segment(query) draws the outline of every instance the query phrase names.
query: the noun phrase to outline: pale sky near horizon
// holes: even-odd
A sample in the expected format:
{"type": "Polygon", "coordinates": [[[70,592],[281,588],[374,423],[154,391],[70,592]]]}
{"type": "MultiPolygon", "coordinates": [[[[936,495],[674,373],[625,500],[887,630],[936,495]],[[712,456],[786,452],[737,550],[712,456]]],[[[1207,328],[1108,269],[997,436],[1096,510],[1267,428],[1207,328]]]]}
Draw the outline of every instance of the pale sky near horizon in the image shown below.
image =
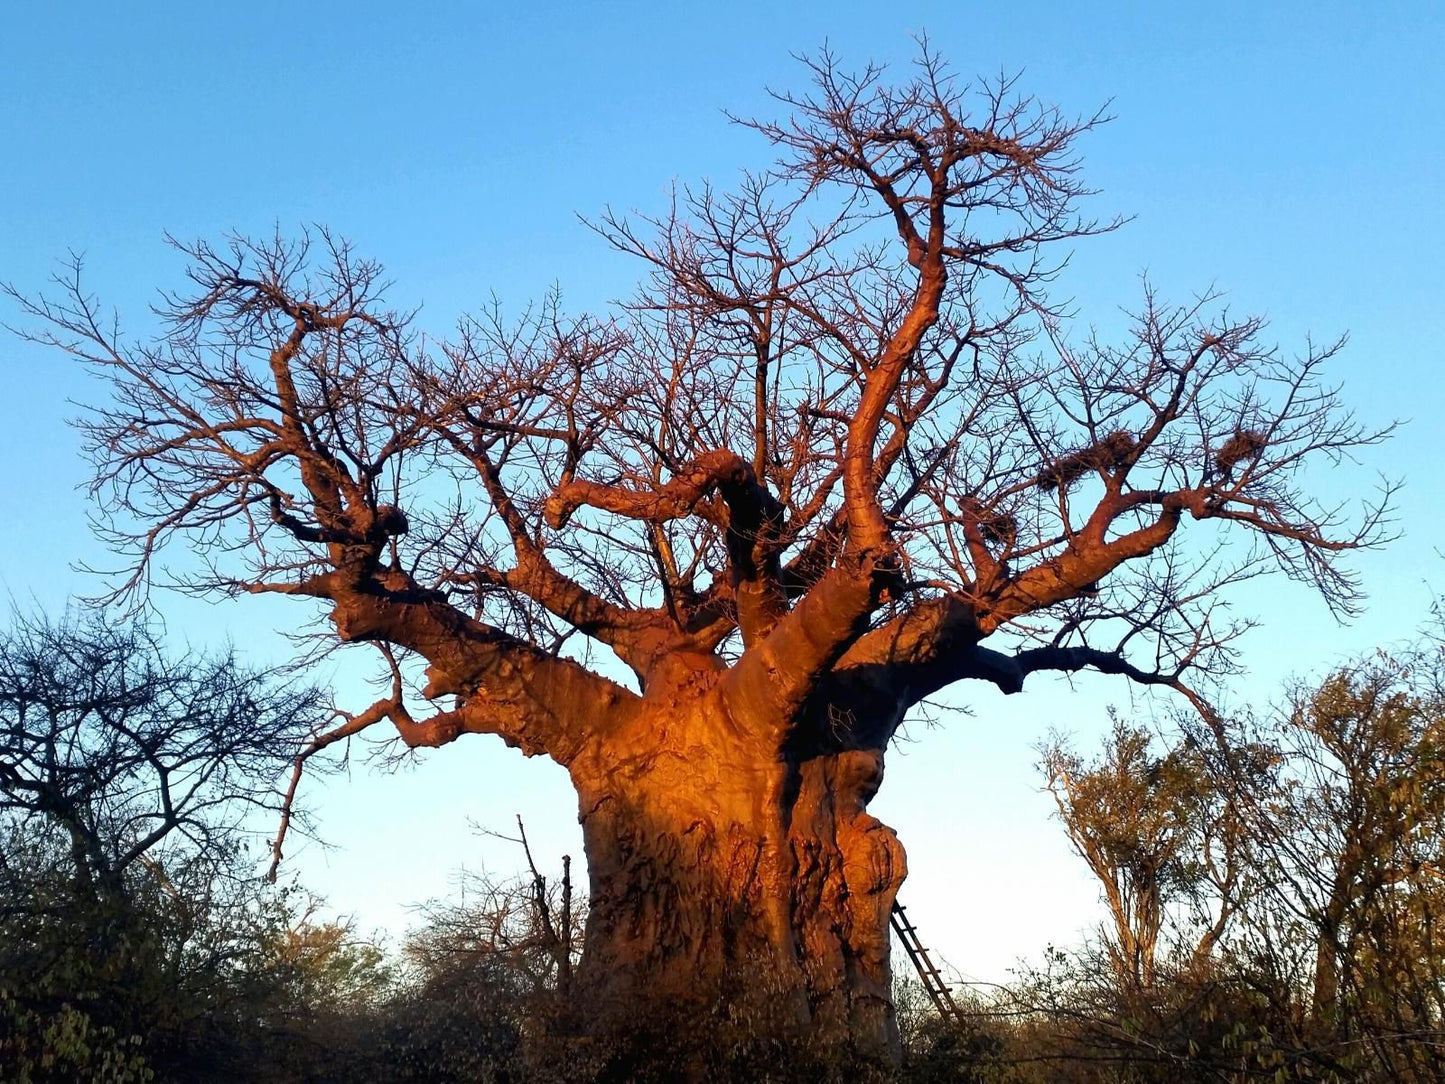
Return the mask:
{"type": "MultiPolygon", "coordinates": [[[[557,283],[574,312],[627,293],[639,270],[606,248],[577,218],[611,206],[661,211],[673,180],[728,184],[740,167],[765,165],[769,149],[722,114],[776,114],[763,89],[802,86],[796,54],[828,42],[847,65],[908,63],[921,30],[961,75],[1021,72],[1020,87],[1075,114],[1107,107],[1116,118],[1081,143],[1096,214],[1134,216],[1118,233],[1080,243],[1063,288],[1105,336],[1139,300],[1141,272],[1174,301],[1217,286],[1236,310],[1265,313],[1285,350],[1351,333],[1334,372],[1363,421],[1410,420],[1388,447],[1316,481],[1343,500],[1367,491],[1380,473],[1403,478],[1396,544],[1356,560],[1372,601],[1360,620],[1341,628],[1307,589],[1281,581],[1249,586],[1233,602],[1263,622],[1242,644],[1250,672],[1230,690],[1235,703],[1270,701],[1289,676],[1306,676],[1349,654],[1409,636],[1441,586],[1442,474],[1445,206],[1445,5],[1430,3],[1009,4],[865,3],[567,4],[540,2],[479,4],[12,4],[0,24],[0,279],[38,288],[70,249],[85,253],[90,285],[140,334],[157,287],[176,284],[182,268],[161,240],[327,225],[388,266],[399,305],[424,304],[420,325],[439,335],[494,294],[515,307],[557,283]]],[[[1130,692],[1115,679],[1035,680],[1020,697],[958,688],[956,713],[897,746],[873,812],[900,831],[913,871],[901,894],[928,944],[965,975],[1003,981],[1016,959],[1072,942],[1099,917],[1096,890],[1067,848],[1032,764],[1051,727],[1094,741],[1109,703],[1129,705],[1130,692]]],[[[506,831],[521,812],[540,855],[580,854],[575,808],[562,770],[478,738],[435,753],[399,776],[364,769],[310,783],[305,795],[333,849],[293,846],[293,870],[366,927],[404,928],[408,905],[442,893],[459,865],[512,871],[521,857],[497,841],[476,838],[468,822],[506,831]]],[[[64,359],[0,337],[0,495],[10,513],[0,540],[0,588],[22,606],[56,607],[96,586],[72,565],[105,561],[88,532],[78,436],[64,421],[100,390],[64,359]]],[[[174,635],[206,645],[229,637],[263,663],[304,615],[281,602],[157,600],[174,635]]]]}

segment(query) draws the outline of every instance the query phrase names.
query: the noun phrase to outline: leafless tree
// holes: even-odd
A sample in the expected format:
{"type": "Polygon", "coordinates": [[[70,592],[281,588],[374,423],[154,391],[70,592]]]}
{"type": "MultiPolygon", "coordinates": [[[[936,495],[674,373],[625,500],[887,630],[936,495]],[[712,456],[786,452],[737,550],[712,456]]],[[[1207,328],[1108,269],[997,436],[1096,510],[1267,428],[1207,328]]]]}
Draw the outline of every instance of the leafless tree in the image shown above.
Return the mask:
{"type": "Polygon", "coordinates": [[[1305,464],[1338,462],[1382,437],[1346,413],[1322,373],[1338,343],[1285,355],[1267,344],[1261,320],[1233,315],[1209,295],[1176,309],[1147,294],[1122,345],[1070,336],[1048,289],[1074,242],[1114,226],[1085,218],[1077,141],[1102,118],[1071,119],[999,82],[964,86],[929,49],[897,83],[875,66],[850,75],[825,53],[807,62],[812,91],[779,98],[785,119],[743,121],[778,150],[777,164],[728,190],[683,187],[659,217],[601,216],[596,231],[647,269],[637,293],[605,316],[568,317],[552,296],[510,322],[494,306],[469,319],[443,344],[385,306],[383,271],[333,236],[182,244],[190,282],[159,307],[165,330],[149,343],[124,341],[71,269],[52,298],[15,295],[35,322],[29,331],[109,376],[115,397],[81,422],[93,455],[102,530],[132,561],[115,594],[133,600],[160,578],[203,593],[276,593],[319,603],[340,641],[379,644],[395,676],[392,692],[313,743],[308,752],[387,720],[413,748],[485,732],[566,766],[577,789],[592,887],[581,981],[605,993],[683,998],[744,965],[797,1028],[884,1045],[892,1032],[887,917],[906,864],[895,834],[867,813],[891,737],[911,707],[949,685],[973,679],[1016,693],[1033,672],[1092,669],[1186,692],[1186,673],[1227,670],[1237,627],[1220,616],[1221,590],[1268,568],[1283,568],[1347,610],[1358,596],[1339,554],[1381,540],[1387,493],[1356,508],[1319,506],[1296,485],[1305,464]],[[201,561],[167,569],[161,547],[179,538],[201,561]],[[406,688],[407,657],[427,665],[420,697],[406,688]]]}
{"type": "MultiPolygon", "coordinates": [[[[65,880],[84,896],[124,895],[126,879],[140,872],[165,879],[164,865],[199,859],[213,866],[229,866],[237,832],[249,814],[279,808],[274,781],[286,762],[285,751],[328,720],[325,705],[314,690],[275,685],[267,674],[242,667],[232,655],[170,654],[144,626],[113,627],[100,619],[19,619],[0,639],[0,824],[34,846],[53,836],[69,859],[65,880]]],[[[10,903],[18,903],[26,893],[8,877],[11,856],[0,851],[0,874],[10,903]]]]}
{"type": "MultiPolygon", "coordinates": [[[[490,984],[503,988],[520,1001],[529,1001],[539,1017],[550,997],[564,1004],[570,998],[572,975],[583,938],[584,907],[574,906],[569,857],[564,857],[562,876],[552,884],[536,867],[529,847],[524,846],[529,873],[523,877],[499,878],[487,873],[463,871],[458,892],[452,899],[429,903],[422,908],[423,926],[408,937],[406,955],[423,980],[470,969],[489,975],[490,984]]],[[[519,837],[504,837],[523,843],[525,832],[519,837]]]]}

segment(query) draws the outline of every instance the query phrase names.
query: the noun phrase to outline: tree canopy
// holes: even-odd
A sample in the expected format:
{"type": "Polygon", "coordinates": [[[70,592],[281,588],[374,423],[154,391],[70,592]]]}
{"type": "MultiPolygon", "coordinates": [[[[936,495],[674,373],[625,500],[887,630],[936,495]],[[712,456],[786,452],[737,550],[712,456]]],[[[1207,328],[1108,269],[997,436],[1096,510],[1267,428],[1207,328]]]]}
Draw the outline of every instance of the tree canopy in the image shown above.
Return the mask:
{"type": "Polygon", "coordinates": [[[1094,667],[1148,682],[1178,683],[1187,668],[1225,665],[1234,625],[1219,620],[1216,588],[1274,565],[1314,583],[1334,606],[1349,609],[1358,597],[1338,554],[1382,539],[1384,501],[1354,510],[1319,506],[1298,485],[1306,463],[1337,461],[1383,435],[1354,421],[1322,373],[1338,342],[1292,355],[1269,346],[1261,319],[1233,315],[1209,295],[1176,308],[1147,293],[1122,344],[1072,334],[1047,288],[1074,242],[1115,224],[1086,218],[1077,142],[1103,118],[1072,119],[1003,83],[964,85],[926,50],[911,75],[890,83],[878,67],[849,75],[826,53],[808,61],[813,91],[780,98],[785,120],[745,122],[778,149],[778,162],[726,191],[683,187],[661,217],[604,216],[594,225],[604,240],[639,258],[648,275],[631,298],[601,316],[569,316],[551,295],[514,320],[489,307],[440,340],[386,305],[384,271],[323,229],[283,238],[182,243],[189,285],[164,297],[159,339],[127,342],[71,271],[55,299],[20,299],[42,322],[33,332],[105,372],[117,393],[83,420],[106,534],[133,562],[114,593],[133,598],[162,573],[159,549],[179,535],[207,560],[177,577],[189,589],[368,599],[368,609],[337,621],[343,638],[385,640],[429,657],[432,693],[466,692],[467,707],[418,723],[387,707],[407,741],[434,745],[472,728],[560,751],[569,741],[522,721],[545,713],[537,688],[496,682],[494,659],[527,659],[556,696],[627,700],[629,692],[557,655],[575,634],[616,654],[645,683],[671,652],[724,653],[742,684],[769,689],[779,715],[790,716],[827,677],[870,666],[908,703],[965,677],[1013,689],[1033,670],[1094,667]],[[1213,532],[1186,548],[1180,526],[1188,519],[1235,525],[1256,542],[1248,556],[1223,553],[1213,532]],[[486,670],[499,693],[484,705],[467,678],[486,670]],[[478,656],[432,650],[440,639],[473,641],[478,656]],[[1001,629],[1018,635],[1001,651],[982,644],[1001,629]]]}

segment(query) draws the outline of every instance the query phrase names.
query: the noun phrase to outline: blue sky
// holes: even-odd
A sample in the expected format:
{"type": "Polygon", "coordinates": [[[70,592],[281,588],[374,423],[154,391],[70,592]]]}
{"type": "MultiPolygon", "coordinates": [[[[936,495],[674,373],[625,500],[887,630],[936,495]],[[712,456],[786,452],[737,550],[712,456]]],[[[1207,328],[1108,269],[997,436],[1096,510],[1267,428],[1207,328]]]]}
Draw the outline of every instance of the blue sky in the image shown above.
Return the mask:
{"type": "MultiPolygon", "coordinates": [[[[1141,272],[1175,300],[1214,285],[1241,311],[1264,312],[1285,348],[1351,332],[1335,373],[1365,421],[1411,420],[1398,438],[1359,468],[1319,477],[1325,491],[1352,499],[1380,473],[1404,477],[1396,545],[1357,560],[1373,602],[1360,621],[1341,629],[1307,591],[1286,583],[1252,587],[1236,604],[1266,621],[1244,644],[1251,673],[1233,692],[1239,702],[1269,700],[1285,678],[1406,635],[1427,616],[1431,585],[1445,585],[1438,543],[1445,500],[1437,419],[1445,417],[1442,165],[1445,161],[1445,8],[1436,3],[1116,4],[864,4],[484,4],[12,5],[0,27],[0,277],[31,289],[72,249],[85,253],[92,287],[142,334],[156,286],[175,283],[181,268],[161,242],[164,230],[185,238],[326,224],[387,265],[400,303],[423,304],[422,325],[438,334],[493,293],[516,305],[559,283],[571,308],[585,309],[627,292],[637,272],[578,222],[608,206],[659,210],[674,179],[728,183],[740,166],[764,164],[768,150],[722,114],[776,114],[764,90],[801,85],[795,54],[827,42],[845,61],[906,63],[922,30],[962,74],[1022,73],[1021,87],[1076,114],[1109,105],[1116,119],[1082,144],[1098,214],[1135,216],[1122,231],[1081,244],[1065,283],[1081,317],[1107,333],[1139,299],[1141,272]]],[[[1096,916],[1095,891],[1068,853],[1033,768],[1034,746],[1053,726],[1091,740],[1109,702],[1128,704],[1127,688],[1088,679],[1040,686],[1012,699],[960,689],[961,714],[899,746],[874,809],[909,845],[913,874],[902,892],[927,941],[967,974],[1002,979],[1014,958],[1071,940],[1096,916]]],[[[482,740],[445,750],[395,778],[360,769],[309,789],[332,850],[297,849],[295,869],[367,925],[404,926],[406,905],[442,891],[458,864],[513,869],[520,856],[471,834],[469,821],[504,829],[522,812],[542,853],[579,852],[573,804],[562,772],[482,740]]],[[[0,590],[53,608],[94,585],[71,565],[105,560],[87,532],[78,439],[63,421],[99,390],[65,360],[0,338],[0,488],[11,518],[0,538],[0,590]]],[[[210,606],[160,598],[174,634],[207,643],[229,636],[261,662],[281,650],[272,630],[301,619],[288,607],[244,602],[210,606]]]]}

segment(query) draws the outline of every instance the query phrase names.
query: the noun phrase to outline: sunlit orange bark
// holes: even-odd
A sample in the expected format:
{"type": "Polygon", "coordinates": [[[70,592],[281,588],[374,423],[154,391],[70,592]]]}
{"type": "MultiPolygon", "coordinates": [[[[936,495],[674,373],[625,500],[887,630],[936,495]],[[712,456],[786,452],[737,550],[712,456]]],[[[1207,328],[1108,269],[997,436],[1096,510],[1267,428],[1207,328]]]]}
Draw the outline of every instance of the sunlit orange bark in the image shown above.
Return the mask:
{"type": "Polygon", "coordinates": [[[867,814],[865,807],[881,780],[881,749],[826,753],[780,748],[765,726],[728,697],[715,661],[681,657],[626,721],[568,765],[577,787],[592,887],[582,978],[622,1013],[635,1012],[638,994],[667,1003],[728,1000],[759,1015],[759,1028],[778,1026],[796,1036],[825,1035],[885,1054],[897,1039],[892,1013],[888,956],[888,912],[905,872],[904,854],[892,831],[867,814]]]}

